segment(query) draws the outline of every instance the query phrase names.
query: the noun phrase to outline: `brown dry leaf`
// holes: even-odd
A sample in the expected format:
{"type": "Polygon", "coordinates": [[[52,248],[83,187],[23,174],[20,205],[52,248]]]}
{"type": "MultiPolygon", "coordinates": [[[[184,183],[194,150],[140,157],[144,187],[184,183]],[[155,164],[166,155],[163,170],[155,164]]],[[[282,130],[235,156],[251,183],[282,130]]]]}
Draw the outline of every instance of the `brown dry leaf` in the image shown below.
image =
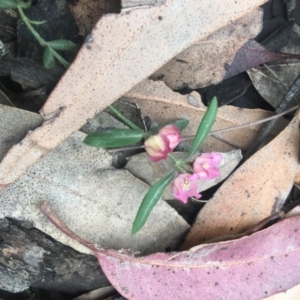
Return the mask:
{"type": "MultiPolygon", "coordinates": [[[[183,132],[185,136],[195,135],[200,121],[205,113],[206,109],[202,102],[199,93],[193,92],[188,95],[183,95],[174,92],[162,82],[147,80],[141,83],[124,96],[126,100],[137,103],[143,113],[160,124],[179,118],[187,118],[189,121],[189,125],[183,132]]],[[[212,151],[227,152],[236,149],[246,150],[255,138],[262,124],[253,126],[240,130],[217,134],[206,139],[201,148],[204,151],[212,151]]],[[[243,109],[231,106],[227,106],[219,108],[216,121],[212,130],[223,129],[256,121],[271,116],[272,113],[258,109],[253,110],[247,109],[243,109]]],[[[287,125],[286,121],[282,119],[277,124],[271,135],[274,136],[287,125]]]]}
{"type": "Polygon", "coordinates": [[[162,80],[171,88],[175,90],[187,87],[191,89],[197,89],[212,84],[216,84],[222,81],[227,71],[224,66],[231,65],[238,50],[250,39],[255,37],[261,31],[262,23],[262,10],[258,8],[246,15],[211,35],[207,38],[196,43],[191,46],[178,55],[152,75],[151,78],[155,80],[162,80]]]}
{"type": "Polygon", "coordinates": [[[239,233],[244,231],[280,209],[292,187],[293,183],[298,167],[299,141],[299,127],[300,111],[297,111],[295,117],[285,129],[272,141],[256,153],[231,175],[214,196],[205,206],[198,215],[195,222],[190,231],[183,246],[183,249],[188,249],[203,242],[217,237],[239,233]]]}
{"type": "Polygon", "coordinates": [[[120,8],[119,7],[119,0],[81,0],[75,5],[68,4],[76,23],[80,30],[79,34],[84,35],[85,33],[85,26],[92,28],[100,18],[102,15],[110,13],[118,13],[120,8]]]}
{"type": "Polygon", "coordinates": [[[76,59],[54,90],[41,111],[42,116],[48,120],[43,126],[28,134],[22,142],[11,149],[1,163],[0,168],[0,185],[5,186],[13,182],[32,165],[56,147],[72,133],[84,125],[87,119],[92,117],[130,90],[131,88],[151,74],[173,57],[197,41],[210,35],[214,32],[241,17],[266,2],[266,0],[241,1],[231,0],[216,1],[206,0],[168,0],[162,5],[123,10],[117,15],[107,15],[100,19],[86,40],[76,59]]]}

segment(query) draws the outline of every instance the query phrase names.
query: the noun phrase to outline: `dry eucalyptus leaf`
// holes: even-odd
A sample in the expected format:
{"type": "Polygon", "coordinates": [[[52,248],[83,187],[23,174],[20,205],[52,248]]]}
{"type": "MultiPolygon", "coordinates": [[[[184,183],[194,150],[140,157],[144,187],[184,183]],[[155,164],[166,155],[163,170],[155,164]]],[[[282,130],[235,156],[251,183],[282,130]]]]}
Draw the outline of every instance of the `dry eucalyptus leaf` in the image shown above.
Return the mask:
{"type": "Polygon", "coordinates": [[[222,236],[240,233],[244,231],[281,208],[293,185],[294,180],[298,167],[299,143],[299,127],[300,111],[297,111],[296,115],[290,123],[277,137],[264,147],[257,152],[232,174],[219,189],[213,197],[199,213],[194,224],[187,236],[183,249],[188,249],[205,241],[222,236]]]}
{"type": "Polygon", "coordinates": [[[298,215],[300,215],[300,205],[297,205],[297,206],[293,208],[293,209],[286,213],[285,218],[292,217],[298,215]]]}
{"type": "Polygon", "coordinates": [[[227,26],[219,30],[208,37],[194,44],[175,57],[151,76],[152,79],[165,81],[166,85],[175,90],[187,87],[191,89],[196,89],[221,82],[226,74],[228,66],[232,63],[237,52],[249,39],[256,37],[261,30],[262,26],[262,10],[259,8],[252,11],[248,14],[233,22],[229,22],[227,26]]]}
{"type": "Polygon", "coordinates": [[[246,237],[234,240],[217,243],[204,244],[182,252],[158,253],[142,257],[135,257],[125,252],[99,249],[95,253],[103,270],[112,284],[126,299],[137,300],[148,300],[157,299],[172,300],[176,299],[185,300],[199,299],[204,300],[224,299],[237,300],[255,300],[284,291],[298,284],[300,280],[299,267],[299,250],[300,237],[298,232],[300,216],[284,220],[268,228],[246,237]]]}
{"type": "Polygon", "coordinates": [[[7,217],[31,221],[35,227],[50,235],[55,239],[82,252],[87,252],[86,248],[64,235],[46,218],[40,213],[39,208],[43,201],[47,201],[55,210],[57,214],[72,230],[86,239],[101,246],[115,249],[128,248],[145,253],[164,251],[169,247],[173,250],[189,227],[187,223],[164,201],[160,201],[154,209],[145,226],[137,235],[131,235],[132,224],[140,204],[150,186],[137,179],[126,170],[117,170],[111,168],[112,157],[104,150],[87,146],[82,142],[86,135],[77,131],[50,154],[30,169],[21,177],[6,189],[0,197],[1,208],[0,218],[7,217]]]}
{"type": "Polygon", "coordinates": [[[300,285],[297,285],[293,287],[284,292],[278,293],[267,298],[261,299],[264,300],[299,300],[300,290],[300,285]]]}
{"type": "MultiPolygon", "coordinates": [[[[142,154],[135,155],[129,158],[128,164],[126,165],[126,169],[132,174],[136,177],[142,180],[151,186],[155,183],[161,178],[165,176],[173,170],[173,166],[172,162],[169,158],[156,163],[152,163],[149,159],[147,153],[140,153],[142,154]]],[[[199,192],[206,190],[211,187],[217,184],[226,178],[234,169],[238,164],[242,158],[241,151],[239,150],[234,150],[227,153],[222,153],[222,160],[218,168],[220,172],[220,176],[212,180],[207,181],[199,180],[199,192]]],[[[172,183],[164,192],[162,196],[163,200],[169,200],[174,199],[171,189],[172,187],[172,183]]],[[[172,154],[176,157],[184,157],[187,153],[176,153],[172,154]]]]}
{"type": "Polygon", "coordinates": [[[88,118],[92,118],[96,114],[112,103],[172,58],[197,41],[210,35],[216,31],[241,17],[266,2],[266,0],[241,1],[231,0],[216,1],[206,0],[167,0],[161,5],[122,10],[120,14],[114,15],[106,15],[100,19],[86,40],[76,59],[58,84],[41,111],[42,116],[49,121],[44,123],[42,127],[28,134],[22,142],[11,149],[0,165],[0,185],[4,186],[8,185],[14,181],[36,162],[56,147],[72,133],[82,127],[88,118]]]}
{"type": "MultiPolygon", "coordinates": [[[[286,94],[292,84],[300,72],[300,67],[299,60],[288,60],[288,63],[280,61],[269,64],[267,69],[265,66],[258,67],[247,71],[255,87],[262,97],[274,107],[277,107],[280,101],[286,94]]],[[[300,54],[300,46],[299,42],[300,34],[300,28],[298,24],[294,24],[291,36],[288,44],[280,50],[281,52],[297,54],[300,54]]],[[[296,100],[291,106],[298,104],[296,100]]]]}
{"type": "MultiPolygon", "coordinates": [[[[204,106],[198,93],[194,92],[187,95],[183,95],[174,92],[162,82],[158,82],[147,80],[142,82],[124,96],[127,101],[137,103],[143,113],[160,124],[179,118],[187,118],[189,121],[189,125],[183,132],[183,136],[190,136],[195,134],[200,122],[206,111],[207,107],[204,106]]],[[[227,152],[236,149],[247,150],[255,138],[258,132],[263,125],[260,124],[239,130],[216,134],[207,138],[201,147],[204,152],[216,151],[221,152],[227,152]]],[[[216,121],[212,130],[224,129],[239,125],[250,123],[271,116],[271,112],[265,111],[258,109],[253,110],[249,109],[243,109],[231,106],[219,107],[216,121]]],[[[287,123],[284,119],[280,119],[277,123],[269,138],[273,137],[285,127],[287,123]]]]}
{"type": "Polygon", "coordinates": [[[14,107],[15,107],[15,106],[5,94],[0,90],[0,104],[3,105],[14,107]]]}
{"type": "Polygon", "coordinates": [[[43,120],[41,116],[37,114],[0,104],[0,133],[1,131],[0,140],[0,161],[1,161],[9,149],[15,144],[21,141],[26,135],[28,131],[33,130],[38,127],[42,124],[43,120]]]}
{"type": "Polygon", "coordinates": [[[161,4],[165,2],[165,0],[122,0],[122,7],[125,8],[140,6],[145,5],[150,5],[161,4]]]}
{"type": "MultiPolygon", "coordinates": [[[[267,67],[263,66],[257,67],[247,71],[255,87],[262,97],[271,105],[276,108],[282,99],[286,94],[300,72],[300,62],[295,62],[286,64],[277,63],[267,67]]],[[[288,109],[298,104],[296,98],[289,104],[288,109]]]]}

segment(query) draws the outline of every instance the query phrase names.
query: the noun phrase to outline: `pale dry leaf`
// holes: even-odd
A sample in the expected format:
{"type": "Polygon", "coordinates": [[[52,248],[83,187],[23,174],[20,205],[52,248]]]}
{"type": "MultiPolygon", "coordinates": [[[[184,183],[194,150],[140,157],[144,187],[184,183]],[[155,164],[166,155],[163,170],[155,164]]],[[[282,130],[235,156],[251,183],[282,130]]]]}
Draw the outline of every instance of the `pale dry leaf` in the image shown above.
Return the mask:
{"type": "Polygon", "coordinates": [[[284,292],[278,293],[267,298],[262,299],[265,300],[299,300],[300,298],[300,285],[297,285],[293,287],[284,292]]]}
{"type": "Polygon", "coordinates": [[[222,236],[240,233],[244,231],[280,209],[292,187],[298,167],[299,143],[299,125],[300,111],[297,111],[296,115],[290,123],[277,137],[264,147],[257,152],[240,167],[229,177],[212,198],[199,213],[194,224],[188,234],[182,249],[187,249],[208,240],[222,236]]]}
{"type": "MultiPolygon", "coordinates": [[[[200,96],[197,92],[193,92],[187,95],[183,95],[174,92],[162,82],[147,80],[142,82],[124,96],[124,99],[138,104],[143,114],[148,116],[153,120],[161,124],[179,118],[185,118],[189,120],[189,125],[183,132],[183,136],[190,136],[195,134],[202,118],[207,109],[202,102],[200,96]]],[[[212,136],[207,137],[200,149],[206,152],[212,151],[227,152],[236,149],[246,150],[254,140],[258,132],[263,125],[259,125],[253,126],[239,130],[223,133],[216,134],[212,136]]],[[[212,130],[223,129],[253,122],[271,116],[271,112],[265,111],[258,109],[253,110],[247,109],[243,109],[231,106],[219,107],[216,121],[212,130]]],[[[287,123],[284,119],[278,121],[269,138],[273,137],[285,127],[287,123]]]]}
{"type": "Polygon", "coordinates": [[[168,0],[162,5],[123,10],[117,15],[105,15],[96,25],[86,40],[74,63],[70,67],[52,93],[41,111],[43,117],[50,120],[41,127],[27,135],[23,142],[12,148],[1,163],[0,168],[0,185],[5,186],[11,183],[42,157],[49,153],[72,133],[82,127],[86,121],[112,103],[138,83],[150,75],[169,60],[191,45],[241,17],[266,2],[266,0],[241,1],[231,0],[216,1],[206,0],[197,1],[189,0],[168,0]]]}
{"type": "MultiPolygon", "coordinates": [[[[161,178],[172,172],[173,168],[173,164],[170,158],[161,161],[156,163],[152,163],[149,159],[147,153],[142,153],[133,156],[128,159],[128,162],[125,168],[132,174],[136,177],[142,180],[151,186],[157,182],[161,178]]],[[[234,169],[238,164],[242,158],[241,151],[239,150],[234,150],[227,153],[222,153],[222,160],[219,165],[218,169],[221,175],[216,178],[212,180],[205,181],[203,180],[199,180],[199,192],[206,190],[211,187],[217,184],[226,178],[234,169]]],[[[166,189],[162,195],[162,199],[167,200],[175,199],[171,190],[172,186],[172,182],[166,189]]],[[[178,153],[174,152],[173,155],[179,158],[183,158],[188,153],[178,153]]]]}
{"type": "Polygon", "coordinates": [[[298,215],[300,215],[300,205],[297,205],[297,206],[293,208],[293,209],[286,213],[285,218],[292,217],[298,215]]]}
{"type": "Polygon", "coordinates": [[[138,7],[136,6],[150,5],[161,4],[165,2],[165,0],[122,0],[122,6],[123,8],[138,7]]]}
{"type": "Polygon", "coordinates": [[[148,185],[137,179],[126,170],[116,170],[111,167],[112,157],[107,151],[85,145],[82,140],[87,136],[83,133],[76,132],[52,152],[37,164],[31,168],[21,177],[7,188],[0,196],[1,209],[0,218],[7,217],[30,221],[37,228],[52,236],[53,238],[82,252],[88,251],[85,247],[63,234],[46,218],[40,213],[39,208],[42,202],[46,201],[51,205],[63,222],[83,237],[101,246],[115,249],[128,248],[145,253],[151,253],[157,251],[165,251],[169,246],[172,250],[178,244],[189,227],[187,223],[167,204],[163,201],[159,201],[142,230],[135,235],[131,235],[131,228],[138,209],[143,198],[149,189],[148,185]]]}
{"type": "Polygon", "coordinates": [[[41,125],[43,121],[42,117],[39,115],[34,113],[8,106],[0,104],[0,133],[1,131],[0,140],[0,161],[1,161],[9,149],[15,144],[21,141],[26,135],[28,131],[33,130],[41,125]]]}
{"type": "Polygon", "coordinates": [[[259,8],[252,11],[248,14],[233,22],[229,22],[227,26],[214,33],[205,39],[194,44],[175,57],[151,76],[152,79],[165,81],[166,85],[175,90],[185,88],[196,89],[221,82],[225,76],[229,65],[232,63],[237,52],[249,39],[256,37],[261,30],[262,26],[262,10],[259,8]]]}

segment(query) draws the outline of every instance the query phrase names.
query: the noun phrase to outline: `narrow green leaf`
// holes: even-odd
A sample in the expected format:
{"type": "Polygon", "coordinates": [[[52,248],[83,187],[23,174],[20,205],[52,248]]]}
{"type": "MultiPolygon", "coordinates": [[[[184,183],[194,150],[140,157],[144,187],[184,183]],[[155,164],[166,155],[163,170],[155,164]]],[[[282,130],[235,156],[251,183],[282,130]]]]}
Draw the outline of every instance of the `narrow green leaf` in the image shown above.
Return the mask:
{"type": "Polygon", "coordinates": [[[132,129],[135,130],[143,131],[143,130],[139,128],[139,127],[126,117],[114,107],[111,105],[107,107],[116,115],[114,116],[116,116],[125,124],[132,129]]]}
{"type": "Polygon", "coordinates": [[[132,234],[134,234],[140,230],[143,227],[147,220],[152,210],[159,200],[163,192],[166,188],[171,182],[174,178],[176,174],[176,171],[173,171],[173,172],[164,177],[154,184],[149,190],[145,196],[140,206],[132,227],[132,234]]]}
{"type": "Polygon", "coordinates": [[[17,0],[18,4],[18,7],[19,5],[22,9],[26,9],[28,8],[32,5],[32,1],[30,0],[27,1],[17,0]]]}
{"type": "Polygon", "coordinates": [[[157,127],[150,131],[151,135],[156,133],[162,128],[168,125],[170,125],[172,124],[179,128],[180,130],[181,131],[186,128],[189,122],[189,120],[185,119],[181,118],[183,119],[179,119],[173,120],[157,127]]]}
{"type": "Polygon", "coordinates": [[[45,67],[45,68],[50,69],[54,67],[55,63],[55,59],[48,46],[46,46],[43,54],[43,63],[45,67]]]}
{"type": "Polygon", "coordinates": [[[115,148],[127,146],[134,144],[140,141],[144,138],[145,133],[141,130],[121,129],[110,129],[104,130],[87,136],[84,141],[87,145],[100,148],[115,148]]]}
{"type": "Polygon", "coordinates": [[[77,48],[77,45],[71,41],[69,40],[61,39],[59,40],[55,40],[47,42],[47,45],[56,50],[65,51],[72,50],[77,48]]]}
{"type": "Polygon", "coordinates": [[[191,147],[187,156],[186,159],[190,159],[196,152],[199,148],[207,136],[216,119],[217,112],[218,106],[217,98],[215,96],[211,101],[207,110],[199,126],[195,137],[192,143],[191,147]]]}
{"type": "Polygon", "coordinates": [[[17,0],[0,0],[0,9],[17,9],[18,4],[17,0]]]}
{"type": "Polygon", "coordinates": [[[49,48],[49,49],[54,57],[66,68],[68,68],[70,64],[71,63],[67,62],[57,51],[50,47],[49,48]]]}
{"type": "Polygon", "coordinates": [[[41,25],[45,23],[47,22],[45,20],[41,21],[33,20],[28,19],[28,22],[34,25],[41,25]]]}

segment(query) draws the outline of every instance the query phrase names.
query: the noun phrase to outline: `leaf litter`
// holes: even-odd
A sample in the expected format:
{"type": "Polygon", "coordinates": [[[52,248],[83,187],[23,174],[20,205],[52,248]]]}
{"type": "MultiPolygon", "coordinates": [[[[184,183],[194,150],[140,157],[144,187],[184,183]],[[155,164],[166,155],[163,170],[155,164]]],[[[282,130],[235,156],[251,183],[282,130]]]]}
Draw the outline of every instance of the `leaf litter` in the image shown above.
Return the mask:
{"type": "MultiPolygon", "coordinates": [[[[293,265],[293,256],[298,249],[299,245],[295,234],[290,234],[293,230],[298,231],[297,224],[299,224],[298,217],[294,217],[294,222],[292,226],[290,222],[287,226],[286,224],[287,220],[285,220],[267,229],[252,235],[252,236],[240,239],[235,241],[219,243],[203,245],[198,246],[194,248],[189,251],[176,254],[172,253],[169,254],[161,253],[154,254],[150,256],[140,258],[136,258],[132,256],[123,253],[111,250],[103,250],[99,249],[97,253],[98,258],[101,264],[107,269],[107,273],[108,277],[111,276],[110,280],[112,281],[122,295],[129,298],[128,299],[141,299],[140,297],[147,300],[144,296],[146,292],[148,298],[148,295],[152,295],[152,293],[155,289],[159,294],[159,289],[163,289],[157,281],[158,275],[162,279],[162,283],[171,285],[172,281],[179,284],[180,279],[184,278],[187,285],[183,288],[187,291],[184,294],[182,286],[181,286],[176,290],[172,288],[167,296],[180,299],[192,299],[190,298],[181,298],[186,296],[190,293],[196,293],[198,290],[200,281],[203,285],[202,289],[205,293],[203,295],[211,298],[203,298],[204,299],[210,299],[217,294],[210,294],[215,291],[217,293],[221,291],[227,295],[228,295],[228,291],[233,293],[231,297],[235,300],[235,293],[244,293],[245,299],[249,299],[249,297],[257,297],[253,293],[253,289],[257,295],[258,299],[260,299],[268,294],[276,293],[287,289],[297,284],[299,280],[294,270],[300,267],[293,265]],[[200,267],[204,271],[211,272],[206,270],[210,268],[214,271],[210,273],[216,277],[212,277],[207,276],[207,280],[203,280],[203,276],[209,275],[208,273],[200,276],[201,280],[199,280],[195,276],[189,277],[190,271],[187,271],[191,265],[191,264],[195,264],[189,269],[194,269],[200,267]],[[235,286],[238,279],[235,277],[236,273],[238,277],[242,273],[244,281],[242,283],[242,279],[237,285],[237,288],[228,289],[228,282],[235,282],[235,286]],[[148,276],[147,269],[147,268],[150,265],[159,269],[157,276],[148,276]],[[237,253],[237,255],[241,255],[241,259],[238,263],[238,265],[235,265],[236,259],[234,262],[230,261],[229,254],[233,253],[237,253]],[[176,266],[175,267],[173,262],[170,266],[168,260],[174,258],[175,262],[179,261],[179,263],[185,262],[184,263],[188,262],[189,266],[185,265],[184,264],[184,268],[176,266]],[[274,272],[278,275],[278,279],[283,284],[280,286],[274,286],[274,282],[271,281],[275,278],[274,277],[272,272],[274,272]],[[258,235],[265,233],[267,230],[268,234],[266,235],[267,239],[264,239],[265,244],[262,243],[258,235]],[[293,267],[288,270],[290,272],[288,278],[284,277],[283,274],[286,275],[283,271],[287,271],[282,269],[287,266],[293,267]],[[209,263],[213,263],[208,266],[206,260],[199,260],[199,254],[202,257],[207,255],[210,260],[209,263]],[[258,255],[258,259],[251,257],[251,251],[246,251],[246,254],[244,249],[251,249],[253,254],[257,250],[258,255]],[[229,276],[228,275],[228,267],[232,273],[233,278],[231,281],[227,281],[225,277],[229,276]],[[263,269],[261,268],[267,269],[265,273],[256,274],[258,268],[263,269]],[[280,236],[282,236],[284,240],[289,239],[284,245],[280,245],[280,236]],[[260,284],[258,288],[258,284],[261,283],[261,277],[259,276],[263,276],[263,284],[266,284],[264,291],[260,284]],[[275,269],[278,265],[274,268],[274,261],[282,266],[281,270],[275,269]],[[142,279],[141,284],[145,279],[146,281],[144,286],[137,285],[135,284],[140,282],[136,279],[141,280],[142,279]],[[227,269],[226,276],[220,274],[216,275],[220,268],[224,273],[227,269]],[[224,262],[220,260],[221,255],[222,256],[223,251],[225,251],[225,257],[224,262]],[[229,247],[227,252],[223,246],[225,243],[229,247]],[[253,265],[253,269],[247,269],[246,263],[247,262],[248,266],[253,265]],[[276,243],[279,245],[274,249],[269,245],[274,245],[276,243]],[[280,248],[279,252],[273,255],[277,248],[280,248]],[[120,277],[115,274],[126,274],[120,277]],[[257,245],[256,250],[252,250],[254,248],[253,245],[257,245]],[[171,269],[173,271],[175,275],[170,274],[171,269]],[[245,285],[244,283],[250,281],[250,284],[245,285]],[[241,246],[234,247],[235,243],[241,246]],[[239,267],[241,267],[242,272],[239,272],[239,267]],[[212,244],[215,248],[209,248],[212,244]],[[233,249],[237,250],[230,252],[229,250],[233,249]],[[281,260],[283,255],[284,254],[285,259],[281,260]],[[279,234],[278,239],[277,237],[279,231],[282,235],[279,234]],[[151,286],[147,283],[154,283],[151,286]],[[247,239],[250,239],[250,242],[247,242],[247,239]],[[244,275],[247,271],[248,275],[244,275]],[[226,256],[226,251],[229,255],[226,256]],[[245,269],[242,268],[245,264],[245,269]],[[285,250],[290,247],[288,251],[285,250]],[[144,273],[141,275],[140,271],[144,273]],[[272,243],[274,239],[276,241],[272,243]],[[209,254],[206,254],[208,250],[209,254]],[[249,273],[251,278],[249,279],[249,273]],[[196,284],[191,287],[194,283],[196,284]],[[261,252],[259,255],[259,250],[261,252]],[[150,277],[150,281],[147,281],[149,279],[150,277]],[[273,236],[272,242],[271,240],[273,236]],[[205,265],[203,262],[205,261],[205,265]],[[147,275],[145,276],[145,272],[147,275]],[[255,278],[255,274],[257,275],[255,278]],[[283,276],[284,280],[282,280],[283,276]],[[228,259],[228,261],[225,260],[228,259]],[[261,263],[261,265],[258,264],[261,263]],[[131,298],[130,297],[135,297],[131,298]]],[[[295,157],[296,149],[299,149],[291,141],[293,137],[298,141],[299,136],[296,133],[295,129],[294,132],[290,132],[290,137],[286,139],[289,141],[285,147],[285,153],[281,148],[281,152],[277,154],[276,161],[278,169],[282,171],[282,164],[286,163],[292,166],[291,170],[284,169],[284,175],[288,174],[286,179],[279,187],[273,187],[273,191],[277,189],[277,191],[280,195],[280,197],[273,199],[273,206],[271,211],[278,210],[281,206],[286,197],[287,192],[293,181],[292,176],[297,172],[295,171],[297,164],[295,157]],[[281,153],[283,157],[278,159],[278,157],[281,153]],[[288,145],[291,145],[292,149],[288,148],[288,145]],[[292,156],[287,155],[292,153],[292,156]],[[291,149],[290,153],[287,152],[291,149]]],[[[198,108],[202,106],[201,100],[196,92],[185,96],[184,102],[181,103],[177,102],[177,106],[182,106],[184,107],[189,105],[198,108]],[[185,105],[187,101],[190,104],[185,105]]],[[[230,137],[226,136],[224,139],[223,135],[221,139],[220,147],[227,147],[226,151],[238,148],[238,145],[232,145],[229,143],[235,139],[233,135],[230,137]]],[[[257,174],[265,174],[265,169],[263,164],[256,163],[257,167],[253,169],[255,170],[254,175],[256,175],[256,180],[255,185],[257,182],[257,174]]],[[[58,205],[50,199],[50,203],[54,206],[56,213],[58,212],[59,217],[66,216],[66,213],[60,212],[61,208],[65,209],[66,207],[58,205]]],[[[79,180],[75,181],[72,186],[67,182],[63,182],[63,185],[73,191],[77,192],[76,181],[78,186],[80,186],[79,180]]],[[[251,143],[251,139],[255,138],[255,133],[250,133],[250,139],[248,134],[246,134],[246,142],[242,140],[241,144],[245,143],[244,144],[244,150],[248,147],[247,143],[251,143]]],[[[73,139],[81,135],[80,133],[76,133],[75,135],[70,137],[71,143],[68,138],[67,142],[74,144],[72,144],[76,151],[81,151],[76,147],[73,139]]],[[[249,110],[244,112],[246,114],[242,114],[238,122],[242,122],[243,118],[250,114],[254,119],[259,116],[255,116],[249,110]]],[[[273,131],[273,136],[277,134],[285,125],[285,121],[282,120],[280,125],[273,131]]],[[[82,234],[82,230],[80,230],[80,225],[73,226],[71,221],[71,226],[67,219],[67,224],[73,228],[77,233],[82,234]]],[[[42,202],[42,197],[44,201],[45,196],[42,192],[42,196],[38,200],[39,205],[35,204],[35,214],[38,214],[37,210],[39,206],[42,202]]],[[[70,245],[85,252],[87,252],[78,244],[69,241],[70,245]]],[[[24,183],[24,179],[27,173],[22,177],[15,184],[11,185],[19,188],[20,181],[22,187],[22,179],[24,183]]],[[[132,96],[131,92],[128,93],[131,98],[139,99],[145,99],[143,92],[136,98],[132,96]]],[[[58,236],[58,239],[64,240],[66,237],[62,236],[57,232],[53,234],[58,236]]],[[[150,114],[155,115],[156,112],[155,111],[154,106],[150,107],[150,114]]],[[[49,176],[50,180],[53,180],[52,174],[46,172],[46,177],[49,176]]],[[[252,226],[243,220],[241,223],[247,227],[252,226]]],[[[47,226],[50,228],[49,232],[55,232],[55,229],[48,224],[47,226]]],[[[148,250],[135,248],[146,254],[148,250]]],[[[277,152],[276,151],[276,143],[271,142],[275,150],[273,153],[277,152]]],[[[234,112],[233,114],[237,120],[238,118],[238,112],[234,112]]],[[[285,129],[274,141],[280,137],[288,129],[285,129]]],[[[155,116],[154,119],[159,121],[162,116],[157,117],[155,116]]],[[[295,120],[288,126],[291,127],[291,124],[295,124],[292,126],[296,127],[295,120]]],[[[277,174],[271,178],[276,182],[277,174]]],[[[18,204],[17,206],[18,210],[24,204],[18,204]]],[[[117,249],[122,246],[119,245],[111,247],[117,249]]],[[[164,99],[163,102],[168,103],[170,99],[164,99]]],[[[37,172],[34,166],[30,171],[37,172]]],[[[106,177],[106,172],[111,170],[105,169],[104,173],[105,173],[104,177],[106,177]]],[[[268,206],[269,212],[272,202],[270,204],[268,201],[268,206]]],[[[268,114],[264,112],[259,112],[257,109],[258,114],[268,114]]],[[[263,209],[262,207],[257,210],[265,211],[265,206],[263,209]]],[[[60,159],[63,161],[66,159],[61,155],[60,159]]],[[[86,238],[90,240],[90,236],[82,235],[86,238]]],[[[193,135],[193,130],[189,129],[190,134],[193,135]]],[[[25,214],[28,213],[29,208],[25,209],[25,214]]],[[[205,146],[208,150],[211,145],[208,145],[205,146]]],[[[92,238],[92,243],[98,242],[92,238]]],[[[270,156],[270,162],[274,157],[275,156],[270,156]]],[[[158,104],[161,99],[153,101],[157,101],[156,104],[158,104]]],[[[257,132],[259,126],[253,131],[257,132]]],[[[266,158],[268,152],[266,150],[265,156],[266,158]]],[[[26,182],[21,189],[22,190],[27,183],[26,182]]],[[[26,202],[24,208],[30,202],[26,202]]],[[[262,216],[261,215],[257,217],[259,220],[262,216]]],[[[81,180],[84,175],[80,175],[81,180]]],[[[231,177],[226,181],[226,182],[231,180],[231,177]]],[[[128,247],[134,250],[134,247],[128,247]]],[[[156,111],[158,111],[158,107],[156,107],[156,111]]],[[[230,124],[230,118],[228,116],[228,118],[230,124]]],[[[220,126],[220,128],[224,128],[224,126],[220,126]]],[[[168,113],[171,110],[167,109],[168,113]]],[[[174,102],[172,99],[170,103],[174,102]]],[[[228,115],[231,113],[227,111],[228,115]]],[[[218,137],[216,140],[219,140],[219,135],[218,137]]],[[[166,291],[165,286],[164,287],[164,291],[166,291]]],[[[119,172],[118,176],[122,173],[119,172]]],[[[89,177],[90,175],[84,174],[89,177]]],[[[220,234],[223,235],[224,231],[220,234]]],[[[237,299],[242,299],[244,298],[236,298],[237,299]]],[[[245,119],[243,123],[246,123],[245,119]]],[[[42,153],[38,153],[39,156],[42,153]]],[[[255,163],[253,159],[253,165],[255,163]]],[[[73,176],[77,177],[77,174],[73,176]]],[[[242,225],[241,228],[245,228],[242,225]]],[[[169,299],[168,297],[163,299],[169,299]]],[[[137,90],[132,90],[135,92],[137,90]]],[[[44,159],[42,163],[43,166],[44,159]]],[[[268,215],[271,213],[266,213],[268,215]]],[[[157,251],[162,251],[158,249],[157,251]]],[[[47,167],[44,168],[47,170],[47,167]]],[[[96,233],[99,234],[99,231],[96,233]]],[[[157,90],[161,90],[161,88],[157,90]]],[[[272,148],[271,146],[268,148],[272,148]]],[[[214,150],[214,148],[210,148],[214,150]]],[[[259,213],[255,212],[259,215],[259,213]]],[[[197,297],[196,295],[193,297],[197,297]]],[[[82,137],[78,138],[81,139],[82,137]]],[[[27,194],[30,195],[30,193],[27,194]]]]}
{"type": "Polygon", "coordinates": [[[66,234],[81,243],[94,252],[103,270],[114,287],[127,299],[153,299],[153,295],[161,295],[163,290],[163,299],[197,299],[201,289],[201,299],[210,299],[214,298],[225,299],[257,299],[286,290],[298,284],[300,277],[298,270],[300,265],[297,259],[299,253],[300,238],[297,232],[300,228],[299,221],[299,216],[288,218],[266,229],[260,231],[250,236],[228,242],[204,244],[182,252],[158,253],[142,257],[135,257],[127,251],[121,251],[107,250],[96,246],[82,239],[68,229],[56,216],[45,202],[41,208],[42,212],[61,230],[66,234]]]}
{"type": "Polygon", "coordinates": [[[256,223],[280,209],[284,203],[293,185],[295,176],[298,170],[299,138],[299,125],[300,111],[298,110],[294,118],[291,122],[277,137],[264,147],[257,152],[232,174],[200,212],[187,236],[186,240],[182,248],[187,249],[198,244],[216,237],[242,232],[256,223]]]}
{"type": "Polygon", "coordinates": [[[0,184],[4,186],[8,185],[18,178],[31,166],[56,147],[72,133],[82,127],[88,119],[111,104],[138,83],[150,75],[170,59],[195,42],[206,37],[220,28],[237,19],[266,2],[266,0],[259,0],[237,3],[233,0],[228,0],[218,3],[205,0],[200,1],[184,0],[168,0],[162,5],[123,10],[117,15],[107,15],[100,19],[86,40],[75,60],[51,94],[40,112],[44,118],[55,113],[57,117],[50,122],[46,122],[40,127],[26,136],[22,143],[15,146],[10,150],[0,165],[0,184]],[[186,28],[186,20],[190,20],[188,32],[186,28]],[[112,38],[114,42],[114,47],[110,47],[112,38]],[[212,17],[218,14],[218,18],[212,17]],[[124,31],[119,30],[126,27],[124,31]]]}
{"type": "Polygon", "coordinates": [[[104,247],[115,249],[128,248],[145,253],[149,253],[157,251],[163,251],[167,248],[175,249],[189,226],[169,205],[162,201],[156,206],[147,224],[139,234],[131,236],[131,227],[138,208],[149,186],[133,176],[127,170],[117,170],[111,167],[112,157],[107,151],[86,146],[83,141],[86,135],[80,132],[76,132],[46,157],[27,171],[23,176],[3,191],[0,197],[1,206],[0,217],[9,217],[29,221],[37,228],[50,235],[57,240],[82,252],[86,253],[87,249],[61,233],[43,216],[39,212],[39,207],[43,201],[49,202],[55,209],[62,220],[71,228],[85,238],[104,247]]]}

